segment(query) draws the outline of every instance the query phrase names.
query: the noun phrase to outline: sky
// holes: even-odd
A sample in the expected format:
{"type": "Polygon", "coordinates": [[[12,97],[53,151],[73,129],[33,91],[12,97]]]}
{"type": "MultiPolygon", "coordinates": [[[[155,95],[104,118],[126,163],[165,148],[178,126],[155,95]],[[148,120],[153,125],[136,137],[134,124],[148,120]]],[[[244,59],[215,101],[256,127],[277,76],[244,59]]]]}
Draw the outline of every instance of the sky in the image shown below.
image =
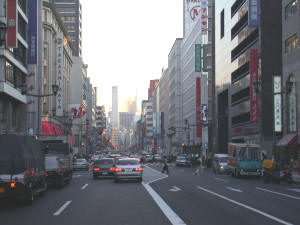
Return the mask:
{"type": "Polygon", "coordinates": [[[111,97],[112,86],[119,86],[119,112],[126,98],[135,96],[137,91],[138,99],[138,109],[140,109],[141,101],[148,98],[148,90],[150,79],[159,79],[162,74],[162,68],[167,68],[168,59],[168,55],[174,43],[176,38],[181,38],[183,34],[183,1],[181,0],[116,0],[81,0],[82,8],[82,54],[84,63],[88,65],[88,74],[94,87],[98,87],[98,105],[105,105],[107,113],[111,107],[112,95],[111,97]]]}

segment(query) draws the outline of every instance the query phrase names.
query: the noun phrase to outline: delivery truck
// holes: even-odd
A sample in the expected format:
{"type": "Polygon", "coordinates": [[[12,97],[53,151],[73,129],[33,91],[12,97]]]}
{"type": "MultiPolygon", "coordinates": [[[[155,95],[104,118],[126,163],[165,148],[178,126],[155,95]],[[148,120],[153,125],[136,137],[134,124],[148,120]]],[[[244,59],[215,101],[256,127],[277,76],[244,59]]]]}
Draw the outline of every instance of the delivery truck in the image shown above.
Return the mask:
{"type": "Polygon", "coordinates": [[[43,196],[47,190],[47,186],[45,174],[45,167],[44,148],[43,144],[34,137],[10,134],[3,135],[0,135],[0,199],[8,198],[13,199],[21,199],[31,205],[37,196],[43,196]]]}

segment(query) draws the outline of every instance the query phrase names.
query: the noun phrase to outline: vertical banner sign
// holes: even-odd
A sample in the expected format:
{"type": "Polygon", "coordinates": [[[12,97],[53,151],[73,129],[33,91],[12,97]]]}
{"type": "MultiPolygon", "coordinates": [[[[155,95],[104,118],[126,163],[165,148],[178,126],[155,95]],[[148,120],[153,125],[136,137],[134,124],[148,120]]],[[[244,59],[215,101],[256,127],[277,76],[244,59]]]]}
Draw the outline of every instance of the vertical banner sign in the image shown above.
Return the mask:
{"type": "Polygon", "coordinates": [[[153,135],[156,135],[157,131],[157,112],[153,112],[153,135]]]}
{"type": "Polygon", "coordinates": [[[197,77],[196,80],[196,133],[197,137],[202,137],[202,133],[201,116],[201,81],[200,77],[197,77]]]}
{"type": "Polygon", "coordinates": [[[206,35],[208,31],[208,10],[207,6],[208,6],[207,0],[202,0],[201,3],[201,11],[200,9],[201,16],[200,14],[201,20],[201,34],[206,35]]]}
{"type": "Polygon", "coordinates": [[[183,27],[184,25],[184,36],[190,32],[200,16],[201,16],[201,0],[184,0],[184,10],[183,14],[184,18],[183,27]]]}
{"type": "Polygon", "coordinates": [[[207,123],[208,122],[207,113],[207,104],[202,104],[201,109],[201,118],[203,122],[203,123],[207,123]]]}
{"type": "Polygon", "coordinates": [[[292,82],[292,86],[290,92],[288,96],[288,115],[289,113],[288,122],[288,131],[291,132],[296,132],[297,130],[297,108],[296,89],[296,84],[295,79],[289,81],[292,82]]]}
{"type": "Polygon", "coordinates": [[[37,19],[38,15],[37,4],[37,0],[30,0],[28,3],[28,11],[29,18],[28,31],[28,42],[29,40],[28,47],[28,64],[37,64],[37,19]]]}
{"type": "Polygon", "coordinates": [[[161,127],[161,137],[165,136],[164,135],[164,131],[165,133],[164,128],[164,112],[161,112],[161,120],[160,121],[161,125],[160,123],[161,127]]]}
{"type": "Polygon", "coordinates": [[[63,55],[63,43],[64,45],[63,33],[58,31],[56,39],[57,48],[56,53],[57,53],[56,62],[56,84],[59,86],[56,98],[56,115],[59,116],[63,116],[63,86],[64,88],[63,81],[64,72],[63,55]]]}
{"type": "Polygon", "coordinates": [[[195,44],[195,72],[201,72],[202,70],[202,57],[201,52],[202,54],[202,49],[201,44],[195,44]]]}
{"type": "Polygon", "coordinates": [[[248,17],[248,26],[251,27],[256,27],[260,26],[260,0],[249,0],[248,17]]]}
{"type": "Polygon", "coordinates": [[[7,31],[6,46],[9,48],[17,48],[17,8],[17,0],[7,0],[7,31]]]}
{"type": "Polygon", "coordinates": [[[259,119],[259,96],[255,89],[254,84],[256,82],[258,82],[258,50],[256,49],[251,49],[250,52],[250,119],[251,123],[258,123],[259,119]]]}
{"type": "Polygon", "coordinates": [[[273,82],[274,100],[274,131],[277,132],[281,132],[282,130],[282,114],[281,103],[282,105],[281,96],[281,76],[274,76],[273,78],[273,82]]]}

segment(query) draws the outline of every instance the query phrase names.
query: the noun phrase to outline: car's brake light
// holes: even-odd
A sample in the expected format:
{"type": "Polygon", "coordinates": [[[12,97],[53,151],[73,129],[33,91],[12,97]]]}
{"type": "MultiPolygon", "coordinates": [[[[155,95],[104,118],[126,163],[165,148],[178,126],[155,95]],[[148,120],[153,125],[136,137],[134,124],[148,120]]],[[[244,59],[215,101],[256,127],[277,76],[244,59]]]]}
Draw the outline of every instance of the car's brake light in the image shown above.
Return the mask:
{"type": "Polygon", "coordinates": [[[111,168],[108,170],[112,171],[115,171],[115,168],[111,168]]]}
{"type": "Polygon", "coordinates": [[[16,188],[16,183],[15,182],[11,182],[10,185],[11,188],[16,188]]]}
{"type": "Polygon", "coordinates": [[[139,167],[141,168],[134,168],[134,171],[143,171],[143,168],[139,167]]]}
{"type": "Polygon", "coordinates": [[[93,171],[100,171],[100,168],[93,168],[93,171]]]}
{"type": "Polygon", "coordinates": [[[114,171],[119,172],[124,171],[124,169],[122,168],[115,168],[114,171]]]}
{"type": "Polygon", "coordinates": [[[59,169],[58,172],[63,172],[63,169],[59,169]]]}

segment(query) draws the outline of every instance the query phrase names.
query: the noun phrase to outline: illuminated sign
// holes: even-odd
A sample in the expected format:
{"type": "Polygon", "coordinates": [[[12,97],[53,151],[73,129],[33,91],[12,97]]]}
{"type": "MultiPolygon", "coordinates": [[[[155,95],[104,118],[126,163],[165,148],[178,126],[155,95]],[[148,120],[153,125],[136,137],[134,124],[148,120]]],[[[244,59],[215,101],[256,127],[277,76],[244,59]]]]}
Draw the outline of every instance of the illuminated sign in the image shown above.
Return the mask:
{"type": "Polygon", "coordinates": [[[273,78],[273,82],[274,100],[274,131],[277,132],[281,132],[282,130],[282,108],[281,89],[281,76],[274,76],[273,78]]]}
{"type": "Polygon", "coordinates": [[[64,97],[63,93],[64,81],[63,83],[64,73],[63,54],[63,47],[64,41],[63,34],[64,33],[61,32],[57,33],[56,42],[57,47],[56,54],[56,84],[59,86],[56,98],[56,115],[59,116],[63,116],[63,101],[64,97]]]}

